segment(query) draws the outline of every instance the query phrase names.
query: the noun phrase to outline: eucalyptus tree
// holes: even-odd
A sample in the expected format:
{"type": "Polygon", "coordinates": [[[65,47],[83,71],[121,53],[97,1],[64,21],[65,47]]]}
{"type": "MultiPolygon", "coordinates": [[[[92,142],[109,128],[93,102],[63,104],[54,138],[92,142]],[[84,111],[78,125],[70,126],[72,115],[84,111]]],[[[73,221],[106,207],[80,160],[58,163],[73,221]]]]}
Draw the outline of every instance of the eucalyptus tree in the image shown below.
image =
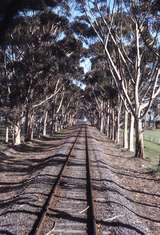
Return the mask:
{"type": "MultiPolygon", "coordinates": [[[[76,32],[84,42],[88,44],[88,48],[84,52],[84,58],[89,58],[95,69],[98,69],[103,71],[107,71],[108,69],[108,75],[104,75],[104,80],[108,80],[106,82],[110,83],[110,87],[112,85],[114,89],[114,84],[112,76],[113,76],[110,70],[110,66],[107,60],[106,59],[105,50],[104,52],[103,45],[98,41],[97,40],[97,35],[93,28],[90,26],[89,22],[86,21],[86,17],[82,15],[77,17],[77,21],[73,22],[72,26],[76,32]],[[97,67],[96,65],[97,62],[97,67]]],[[[124,148],[128,148],[128,143],[129,141],[129,150],[133,152],[133,124],[134,124],[133,120],[133,115],[131,115],[130,122],[132,128],[130,128],[130,137],[128,141],[128,115],[127,109],[124,113],[124,127],[123,144],[124,148]]],[[[119,108],[116,113],[115,121],[117,126],[116,131],[117,129],[116,140],[118,144],[120,140],[120,121],[122,118],[122,100],[119,95],[117,105],[119,108]]],[[[105,110],[104,112],[105,116],[107,112],[107,118],[104,122],[104,125],[101,126],[101,131],[104,129],[103,126],[108,127],[108,132],[106,129],[105,131],[108,137],[110,137],[110,128],[109,122],[110,116],[110,112],[109,110],[105,110]]],[[[113,45],[110,40],[110,51],[113,46],[113,45]]],[[[111,109],[109,103],[107,109],[111,109]]],[[[100,111],[99,109],[99,113],[103,113],[100,111]]],[[[92,105],[95,107],[97,106],[92,105]]]]}
{"type": "Polygon", "coordinates": [[[160,61],[159,56],[159,38],[158,15],[153,16],[152,10],[153,9],[149,2],[143,1],[112,1],[112,5],[110,1],[97,1],[99,0],[87,1],[83,0],[78,2],[80,2],[83,9],[86,19],[92,26],[97,35],[100,42],[102,43],[111,72],[120,96],[127,111],[133,114],[135,121],[135,127],[136,147],[135,156],[142,159],[144,155],[143,136],[142,121],[148,110],[151,106],[154,100],[160,91],[160,70],[159,65],[160,61]]]}
{"type": "Polygon", "coordinates": [[[20,143],[20,139],[21,119],[24,114],[26,117],[26,135],[29,140],[31,138],[32,130],[33,113],[35,108],[41,105],[54,96],[60,89],[60,80],[53,80],[53,77],[58,70],[56,67],[57,59],[53,51],[56,38],[58,35],[64,28],[66,24],[66,20],[61,17],[59,17],[53,13],[47,12],[39,15],[23,17],[23,18],[16,19],[16,25],[13,31],[9,31],[6,38],[5,45],[4,57],[6,58],[4,62],[5,70],[6,94],[8,94],[11,111],[14,111],[13,120],[15,141],[16,145],[20,143]]]}
{"type": "Polygon", "coordinates": [[[69,36],[69,34],[64,38],[58,42],[57,41],[58,52],[57,57],[58,59],[59,73],[56,75],[62,78],[63,89],[61,93],[57,94],[55,99],[53,99],[51,103],[52,115],[52,132],[55,130],[58,123],[62,123],[61,124],[57,126],[64,126],[63,123],[68,121],[67,114],[66,115],[67,109],[69,113],[70,111],[70,104],[75,99],[75,103],[76,101],[76,95],[74,96],[70,95],[69,94],[73,92],[72,90],[73,88],[73,82],[80,78],[83,74],[83,70],[80,66],[81,51],[83,50],[83,46],[81,42],[71,33],[69,36]],[[68,97],[67,98],[67,94],[70,96],[68,97]]]}
{"type": "Polygon", "coordinates": [[[86,74],[85,82],[87,86],[87,91],[90,95],[91,102],[93,102],[93,104],[91,104],[91,108],[92,112],[96,115],[98,114],[97,119],[97,125],[101,132],[104,133],[113,140],[119,142],[119,137],[120,117],[119,112],[120,108],[118,100],[118,95],[117,90],[113,84],[110,76],[110,72],[107,70],[105,61],[102,57],[98,57],[93,59],[92,62],[92,70],[86,74]]]}
{"type": "Polygon", "coordinates": [[[1,84],[3,85],[1,96],[1,106],[6,112],[8,118],[11,122],[14,128],[14,140],[15,144],[20,144],[20,134],[23,118],[25,115],[25,131],[26,139],[31,139],[33,132],[33,121],[36,114],[37,110],[46,105],[50,101],[64,95],[64,85],[65,81],[70,76],[76,75],[76,71],[78,71],[80,54],[78,55],[82,45],[75,39],[72,32],[68,28],[69,23],[67,19],[63,14],[59,15],[47,10],[30,14],[14,18],[14,27],[6,32],[6,37],[2,46],[1,54],[2,56],[1,62],[2,68],[1,84]],[[12,115],[8,115],[8,111],[12,115]]]}
{"type": "Polygon", "coordinates": [[[90,121],[91,125],[98,127],[99,121],[99,114],[97,108],[96,102],[93,95],[92,88],[90,86],[86,86],[86,88],[83,92],[81,98],[81,103],[83,108],[81,108],[85,114],[86,118],[90,121]]]}
{"type": "Polygon", "coordinates": [[[45,11],[49,10],[47,9],[51,9],[53,10],[59,8],[60,10],[60,8],[67,14],[69,14],[69,9],[68,0],[49,0],[51,1],[45,0],[22,0],[24,1],[18,0],[1,0],[0,11],[0,26],[1,30],[0,35],[0,42],[4,42],[5,40],[4,35],[8,28],[14,28],[15,24],[14,23],[14,19],[18,16],[24,13],[26,15],[32,11],[40,12],[45,11]]]}

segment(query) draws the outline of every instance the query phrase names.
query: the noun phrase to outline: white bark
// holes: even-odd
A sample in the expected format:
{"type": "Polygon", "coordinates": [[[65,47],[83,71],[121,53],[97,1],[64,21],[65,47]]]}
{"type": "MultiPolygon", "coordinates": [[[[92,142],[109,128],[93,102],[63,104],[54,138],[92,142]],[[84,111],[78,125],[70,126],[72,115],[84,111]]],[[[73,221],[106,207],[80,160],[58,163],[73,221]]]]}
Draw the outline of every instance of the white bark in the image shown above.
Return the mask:
{"type": "Polygon", "coordinates": [[[112,110],[112,140],[115,141],[115,111],[113,107],[112,110]]]}
{"type": "Polygon", "coordinates": [[[125,109],[124,120],[124,132],[123,141],[123,145],[125,149],[128,149],[128,113],[125,109]]]}
{"type": "Polygon", "coordinates": [[[45,111],[43,125],[43,136],[46,136],[47,132],[47,121],[48,115],[48,111],[45,111]]]}
{"type": "Polygon", "coordinates": [[[8,143],[9,141],[9,128],[10,127],[6,126],[5,135],[5,143],[8,143]]]}
{"type": "Polygon", "coordinates": [[[59,82],[60,84],[60,79],[58,79],[57,84],[56,82],[54,93],[47,97],[43,100],[37,104],[33,105],[33,109],[38,107],[50,100],[56,96],[61,90],[62,86],[58,88],[59,82]]]}
{"type": "Polygon", "coordinates": [[[108,99],[107,108],[107,114],[106,127],[106,134],[109,139],[109,132],[110,118],[110,102],[108,99]]]}
{"type": "Polygon", "coordinates": [[[21,136],[21,131],[20,122],[17,122],[14,126],[14,145],[18,145],[21,144],[21,137],[20,134],[21,136]]]}
{"type": "MultiPolygon", "coordinates": [[[[109,128],[110,118],[110,114],[108,112],[107,117],[106,128],[106,132],[108,138],[109,136],[109,128]]],[[[108,108],[108,110],[109,110],[109,109],[108,108]]]]}
{"type": "Polygon", "coordinates": [[[120,117],[121,113],[119,112],[118,111],[117,122],[117,132],[116,143],[119,144],[120,140],[120,117]]]}
{"type": "Polygon", "coordinates": [[[55,132],[58,132],[58,124],[56,119],[55,126],[55,132]]]}
{"type": "Polygon", "coordinates": [[[116,143],[119,144],[120,140],[120,121],[122,109],[122,101],[120,97],[119,96],[118,104],[119,104],[117,108],[118,109],[117,112],[117,128],[116,133],[117,131],[116,136],[116,143]]]}
{"type": "Polygon", "coordinates": [[[104,114],[105,113],[101,112],[100,117],[100,132],[103,133],[104,131],[104,114]]]}
{"type": "Polygon", "coordinates": [[[132,113],[130,113],[130,125],[129,140],[129,151],[134,152],[134,115],[133,117],[132,113]]]}

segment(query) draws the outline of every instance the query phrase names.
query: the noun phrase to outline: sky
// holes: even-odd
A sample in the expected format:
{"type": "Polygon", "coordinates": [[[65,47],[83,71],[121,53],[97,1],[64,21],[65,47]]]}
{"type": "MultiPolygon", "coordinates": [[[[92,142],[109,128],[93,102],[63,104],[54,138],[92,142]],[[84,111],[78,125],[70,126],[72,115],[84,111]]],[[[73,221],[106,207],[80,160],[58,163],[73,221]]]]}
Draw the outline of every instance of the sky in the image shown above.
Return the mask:
{"type": "Polygon", "coordinates": [[[91,70],[91,64],[90,59],[86,58],[82,63],[81,61],[81,65],[84,69],[85,74],[86,73],[91,70]]]}

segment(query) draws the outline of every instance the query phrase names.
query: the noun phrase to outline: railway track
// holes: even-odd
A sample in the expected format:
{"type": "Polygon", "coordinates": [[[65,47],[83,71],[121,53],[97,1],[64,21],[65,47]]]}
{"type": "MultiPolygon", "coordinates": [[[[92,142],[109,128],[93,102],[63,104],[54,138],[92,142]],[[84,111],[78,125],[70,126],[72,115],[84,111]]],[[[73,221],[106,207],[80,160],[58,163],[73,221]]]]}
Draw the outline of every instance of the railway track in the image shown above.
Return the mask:
{"type": "Polygon", "coordinates": [[[91,175],[91,166],[89,157],[88,146],[87,125],[81,127],[72,145],[65,161],[60,171],[56,181],[53,186],[49,195],[30,233],[29,234],[41,235],[72,234],[76,235],[81,234],[96,235],[97,233],[95,216],[94,209],[94,205],[92,184],[91,175]]]}
{"type": "Polygon", "coordinates": [[[93,193],[92,182],[91,167],[91,163],[89,157],[88,144],[87,127],[86,125],[85,130],[85,142],[86,156],[86,160],[87,176],[87,199],[89,207],[88,212],[88,234],[92,235],[96,235],[97,234],[96,221],[95,215],[94,200],[93,193]]]}

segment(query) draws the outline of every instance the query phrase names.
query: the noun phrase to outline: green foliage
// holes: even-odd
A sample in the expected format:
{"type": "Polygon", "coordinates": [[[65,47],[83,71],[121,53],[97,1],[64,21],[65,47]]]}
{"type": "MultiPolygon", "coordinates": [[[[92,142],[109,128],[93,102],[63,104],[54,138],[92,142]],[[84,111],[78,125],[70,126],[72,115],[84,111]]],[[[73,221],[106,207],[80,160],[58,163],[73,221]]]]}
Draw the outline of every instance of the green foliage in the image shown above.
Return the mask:
{"type": "MultiPolygon", "coordinates": [[[[32,110],[35,105],[54,94],[57,82],[58,80],[59,94],[56,98],[57,106],[60,102],[65,90],[66,92],[66,97],[65,102],[69,102],[70,97],[69,93],[75,94],[78,90],[72,91],[74,90],[71,84],[73,79],[77,78],[83,74],[83,70],[80,65],[81,52],[83,48],[83,45],[81,41],[77,39],[70,28],[70,23],[67,14],[56,13],[52,11],[46,10],[42,11],[38,11],[30,15],[17,16],[13,21],[15,27],[7,29],[5,41],[1,49],[1,71],[0,84],[4,86],[0,86],[0,107],[10,120],[12,122],[20,117],[22,113],[26,113],[26,108],[32,110]],[[12,115],[8,116],[9,111],[12,115]]],[[[56,6],[61,7],[61,4],[54,0],[56,6]]]]}

